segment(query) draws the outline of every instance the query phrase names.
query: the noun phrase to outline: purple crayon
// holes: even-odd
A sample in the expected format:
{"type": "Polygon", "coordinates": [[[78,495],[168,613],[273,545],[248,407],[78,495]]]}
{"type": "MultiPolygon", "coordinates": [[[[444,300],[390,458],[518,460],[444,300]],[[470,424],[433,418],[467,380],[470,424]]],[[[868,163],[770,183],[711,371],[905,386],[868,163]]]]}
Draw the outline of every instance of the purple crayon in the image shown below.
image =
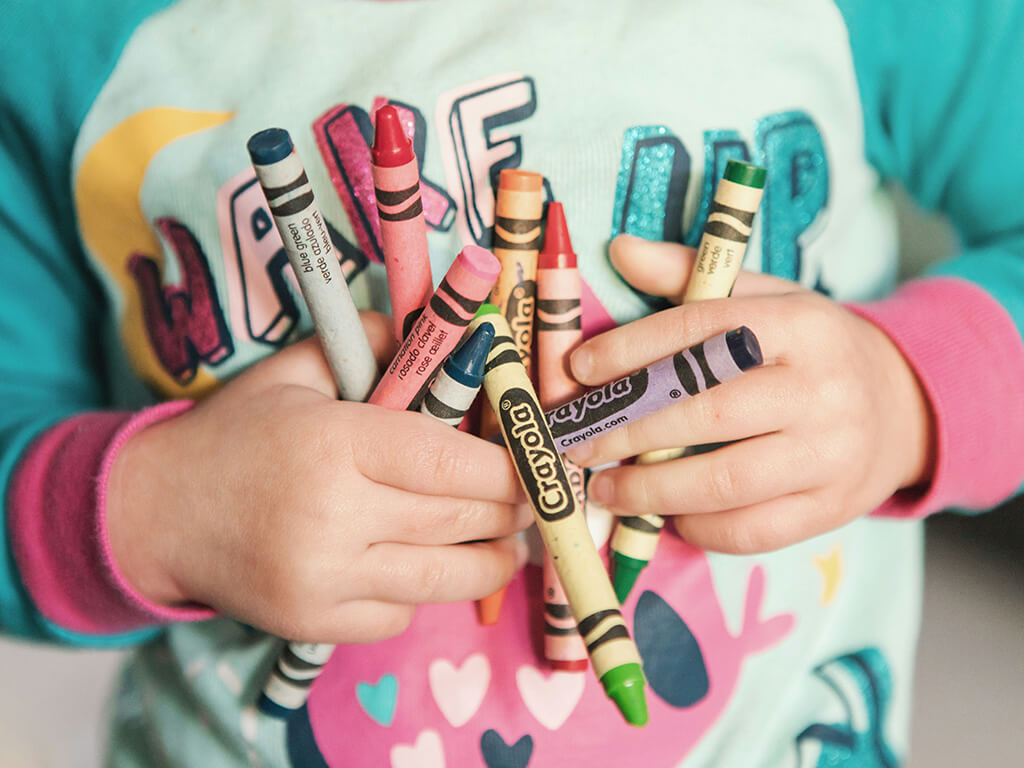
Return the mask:
{"type": "Polygon", "coordinates": [[[592,389],[575,399],[544,414],[558,450],[563,451],[587,442],[601,434],[627,425],[730,379],[763,362],[760,346],[753,332],[745,326],[715,336],[694,346],[653,363],[645,368],[603,386],[592,389]]]}

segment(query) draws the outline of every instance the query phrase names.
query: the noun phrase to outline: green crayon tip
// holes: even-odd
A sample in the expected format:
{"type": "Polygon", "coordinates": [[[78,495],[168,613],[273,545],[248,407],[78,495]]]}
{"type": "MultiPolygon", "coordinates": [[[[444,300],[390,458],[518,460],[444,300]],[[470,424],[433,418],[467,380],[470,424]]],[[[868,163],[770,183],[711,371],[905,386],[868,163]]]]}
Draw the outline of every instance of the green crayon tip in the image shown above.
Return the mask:
{"type": "Polygon", "coordinates": [[[639,575],[649,562],[624,555],[616,551],[612,551],[612,583],[617,598],[621,604],[625,602],[639,575]]]}
{"type": "Polygon", "coordinates": [[[500,308],[492,303],[484,302],[479,307],[475,315],[477,317],[483,316],[489,314],[500,314],[501,312],[500,308]]]}
{"type": "Polygon", "coordinates": [[[640,665],[636,663],[628,663],[613,668],[603,675],[600,680],[608,697],[614,702],[626,721],[631,725],[641,727],[647,724],[649,718],[647,705],[644,693],[645,680],[640,665]]]}
{"type": "Polygon", "coordinates": [[[730,159],[727,163],[724,174],[724,178],[729,181],[739,184],[760,189],[764,188],[767,172],[765,168],[733,159],[730,159]]]}

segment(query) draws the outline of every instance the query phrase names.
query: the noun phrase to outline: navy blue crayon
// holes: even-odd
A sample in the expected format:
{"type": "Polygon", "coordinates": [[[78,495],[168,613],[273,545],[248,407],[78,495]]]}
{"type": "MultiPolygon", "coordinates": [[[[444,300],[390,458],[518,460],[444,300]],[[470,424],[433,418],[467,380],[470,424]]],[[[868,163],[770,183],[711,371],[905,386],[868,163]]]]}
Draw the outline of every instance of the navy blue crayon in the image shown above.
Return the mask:
{"type": "Polygon", "coordinates": [[[494,337],[493,325],[481,324],[472,332],[467,341],[448,358],[430,388],[421,405],[420,411],[454,427],[458,426],[471,406],[483,382],[485,365],[494,337]]]}

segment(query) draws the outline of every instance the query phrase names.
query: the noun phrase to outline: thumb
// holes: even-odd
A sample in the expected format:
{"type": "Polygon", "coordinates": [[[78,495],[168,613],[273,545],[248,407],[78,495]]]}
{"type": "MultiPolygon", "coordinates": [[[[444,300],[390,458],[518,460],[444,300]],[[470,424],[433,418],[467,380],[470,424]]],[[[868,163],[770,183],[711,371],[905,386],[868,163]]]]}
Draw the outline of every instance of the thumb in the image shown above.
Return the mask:
{"type": "MultiPolygon", "coordinates": [[[[609,256],[612,264],[626,282],[636,289],[652,295],[666,298],[676,303],[682,303],[682,299],[696,256],[696,249],[676,243],[652,241],[630,235],[619,235],[610,243],[609,256]]],[[[741,270],[732,292],[731,296],[750,296],[789,293],[800,289],[799,285],[784,279],[747,270],[741,270]]]]}
{"type": "MultiPolygon", "coordinates": [[[[332,398],[338,398],[338,390],[324,355],[318,338],[314,335],[291,345],[258,363],[240,377],[236,387],[251,387],[259,389],[278,384],[293,384],[312,388],[332,398]]],[[[393,327],[390,317],[380,312],[360,312],[364,330],[380,370],[389,363],[395,353],[397,345],[393,335],[393,327]]]]}

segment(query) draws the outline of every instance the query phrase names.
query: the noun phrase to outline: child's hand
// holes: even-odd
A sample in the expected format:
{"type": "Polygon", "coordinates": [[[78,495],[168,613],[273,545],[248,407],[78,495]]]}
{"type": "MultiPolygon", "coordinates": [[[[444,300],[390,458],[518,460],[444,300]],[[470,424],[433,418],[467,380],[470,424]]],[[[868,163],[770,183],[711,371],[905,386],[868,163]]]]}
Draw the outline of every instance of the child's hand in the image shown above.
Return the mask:
{"type": "MultiPolygon", "coordinates": [[[[115,463],[109,488],[108,527],[114,555],[127,580],[147,598],[166,605],[193,600],[290,640],[327,643],[375,641],[402,632],[418,603],[475,600],[506,585],[526,556],[512,535],[531,524],[529,509],[520,504],[520,486],[505,449],[458,431],[418,413],[389,411],[370,405],[336,401],[337,392],[316,339],[308,339],[261,362],[186,413],[141,431],[126,444],[115,463]]],[[[394,350],[388,317],[364,312],[364,324],[378,358],[386,364],[394,350]]]]}
{"type": "MultiPolygon", "coordinates": [[[[831,300],[785,280],[748,272],[741,273],[731,298],[694,303],[662,311],[591,339],[575,352],[571,364],[576,379],[588,386],[603,384],[718,333],[746,324],[759,338],[766,365],[569,452],[568,457],[592,467],[656,449],[742,440],[712,452],[648,466],[626,466],[603,471],[592,480],[589,495],[621,515],[671,514],[683,538],[704,549],[734,553],[752,553],[776,549],[838,527],[873,510],[897,490],[922,484],[929,480],[933,434],[931,411],[913,371],[884,332],[831,300]]],[[[611,260],[626,280],[642,291],[679,300],[692,265],[694,249],[622,236],[612,242],[611,260]]]]}

